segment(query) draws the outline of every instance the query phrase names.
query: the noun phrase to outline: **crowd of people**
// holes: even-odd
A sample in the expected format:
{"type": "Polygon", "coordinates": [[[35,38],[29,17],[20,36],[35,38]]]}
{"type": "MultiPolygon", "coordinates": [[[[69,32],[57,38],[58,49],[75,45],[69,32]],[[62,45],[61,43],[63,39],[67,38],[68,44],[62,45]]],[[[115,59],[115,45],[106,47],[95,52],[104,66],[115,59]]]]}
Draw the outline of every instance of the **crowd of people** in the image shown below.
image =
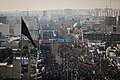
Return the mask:
{"type": "MultiPolygon", "coordinates": [[[[120,71],[116,65],[118,63],[114,63],[117,61],[113,58],[112,59],[112,64],[110,59],[111,59],[107,54],[107,57],[105,52],[104,54],[98,53],[97,49],[99,49],[99,47],[94,50],[96,51],[90,52],[88,47],[87,50],[86,47],[82,46],[83,47],[72,47],[71,44],[64,44],[66,45],[59,46],[58,53],[56,54],[60,54],[60,58],[62,59],[62,63],[61,64],[57,63],[55,57],[51,52],[44,49],[42,54],[44,54],[44,62],[42,66],[46,67],[45,68],[45,70],[42,75],[42,78],[44,78],[44,80],[54,80],[52,79],[61,80],[108,80],[119,80],[120,72],[120,71]],[[79,52],[76,50],[79,49],[79,52]],[[85,51],[86,49],[87,51],[85,51]],[[87,52],[87,54],[85,53],[87,52]]],[[[41,80],[40,78],[39,80],[41,80]]]]}

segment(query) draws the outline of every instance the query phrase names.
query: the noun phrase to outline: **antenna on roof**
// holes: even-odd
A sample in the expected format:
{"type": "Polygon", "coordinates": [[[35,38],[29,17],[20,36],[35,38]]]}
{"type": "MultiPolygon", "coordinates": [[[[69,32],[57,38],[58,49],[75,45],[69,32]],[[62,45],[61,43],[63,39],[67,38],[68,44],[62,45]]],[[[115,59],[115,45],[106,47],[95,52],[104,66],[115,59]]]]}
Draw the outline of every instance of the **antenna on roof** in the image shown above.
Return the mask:
{"type": "Polygon", "coordinates": [[[106,0],[106,8],[112,8],[111,0],[106,0]]]}
{"type": "Polygon", "coordinates": [[[109,0],[110,2],[110,8],[112,8],[111,0],[109,0]]]}

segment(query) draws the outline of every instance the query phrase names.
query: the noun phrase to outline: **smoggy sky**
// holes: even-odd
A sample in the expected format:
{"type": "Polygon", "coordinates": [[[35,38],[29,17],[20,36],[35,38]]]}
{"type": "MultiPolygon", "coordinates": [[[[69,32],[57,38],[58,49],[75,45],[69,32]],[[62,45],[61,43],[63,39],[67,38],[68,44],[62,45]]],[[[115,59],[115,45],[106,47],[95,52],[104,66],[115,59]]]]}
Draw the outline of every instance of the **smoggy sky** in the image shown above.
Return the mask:
{"type": "Polygon", "coordinates": [[[55,9],[64,9],[68,8],[71,9],[69,8],[74,9],[86,9],[101,8],[105,8],[107,4],[108,7],[117,8],[115,9],[120,9],[120,0],[0,0],[0,11],[13,11],[20,10],[18,11],[25,10],[40,10],[55,9]]]}

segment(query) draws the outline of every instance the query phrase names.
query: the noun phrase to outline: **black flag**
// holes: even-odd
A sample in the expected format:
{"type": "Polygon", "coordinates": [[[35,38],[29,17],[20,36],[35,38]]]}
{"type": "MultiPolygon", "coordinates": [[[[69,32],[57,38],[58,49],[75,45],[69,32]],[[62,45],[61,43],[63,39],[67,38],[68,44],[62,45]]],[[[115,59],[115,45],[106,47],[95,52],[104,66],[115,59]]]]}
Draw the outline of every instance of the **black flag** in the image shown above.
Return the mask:
{"type": "Polygon", "coordinates": [[[37,47],[35,43],[34,43],[32,38],[26,25],[23,19],[20,20],[22,20],[21,23],[22,24],[21,27],[21,34],[25,35],[31,42],[35,48],[36,47],[37,47]]]}

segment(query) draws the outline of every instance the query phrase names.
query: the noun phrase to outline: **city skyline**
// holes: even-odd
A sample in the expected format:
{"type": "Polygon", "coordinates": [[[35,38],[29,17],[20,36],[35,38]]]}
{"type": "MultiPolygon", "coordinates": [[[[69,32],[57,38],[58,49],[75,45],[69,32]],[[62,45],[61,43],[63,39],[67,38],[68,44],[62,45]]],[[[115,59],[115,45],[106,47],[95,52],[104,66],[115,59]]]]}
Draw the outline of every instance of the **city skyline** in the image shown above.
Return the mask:
{"type": "Polygon", "coordinates": [[[91,1],[85,0],[58,0],[60,1],[54,0],[33,0],[35,1],[29,0],[10,0],[12,1],[4,0],[0,0],[0,11],[14,11],[19,10],[17,11],[32,10],[44,10],[59,9],[87,9],[102,8],[107,8],[105,7],[116,9],[120,9],[120,4],[119,6],[120,0],[89,0],[91,1]]]}

